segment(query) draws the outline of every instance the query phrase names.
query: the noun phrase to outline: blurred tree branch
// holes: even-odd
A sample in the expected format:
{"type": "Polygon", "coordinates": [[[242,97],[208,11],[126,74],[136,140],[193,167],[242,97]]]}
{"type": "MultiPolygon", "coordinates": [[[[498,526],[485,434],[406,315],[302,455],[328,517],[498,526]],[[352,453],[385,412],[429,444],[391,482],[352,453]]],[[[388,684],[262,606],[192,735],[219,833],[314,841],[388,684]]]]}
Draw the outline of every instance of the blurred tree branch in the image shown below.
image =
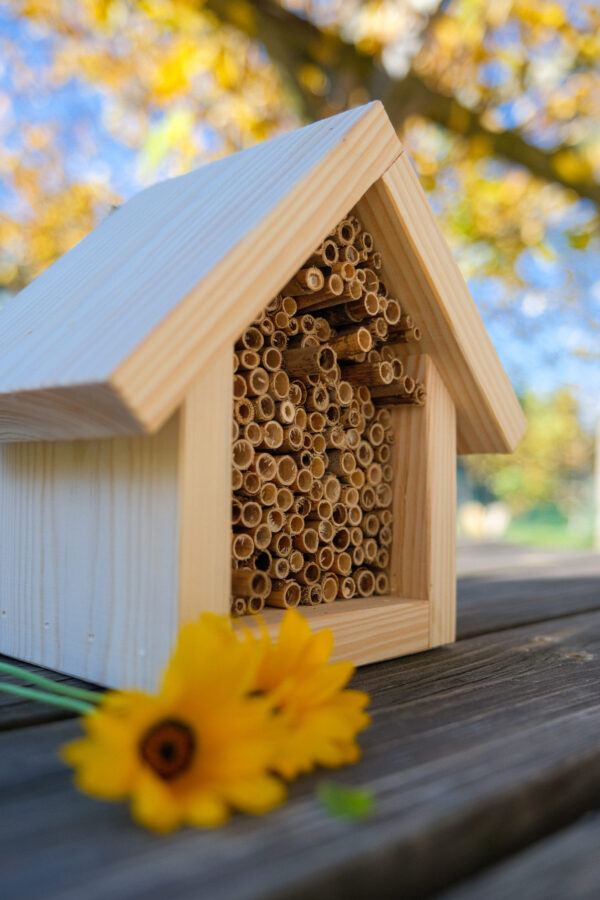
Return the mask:
{"type": "Polygon", "coordinates": [[[272,59],[289,78],[305,116],[314,119],[351,105],[359,98],[382,99],[397,130],[410,115],[421,115],[466,138],[484,137],[490,154],[527,168],[533,175],[548,181],[554,181],[588,199],[600,206],[600,187],[592,176],[578,170],[568,172],[559,164],[562,146],[555,151],[545,151],[527,142],[517,130],[497,130],[486,123],[482,110],[476,111],[467,108],[454,98],[435,91],[413,70],[401,79],[392,78],[371,55],[363,53],[332,30],[324,29],[284,8],[275,0],[206,0],[204,6],[214,12],[221,21],[239,28],[261,41],[272,59]],[[320,95],[310,90],[302,76],[305,67],[317,67],[325,73],[330,88],[320,95]]]}

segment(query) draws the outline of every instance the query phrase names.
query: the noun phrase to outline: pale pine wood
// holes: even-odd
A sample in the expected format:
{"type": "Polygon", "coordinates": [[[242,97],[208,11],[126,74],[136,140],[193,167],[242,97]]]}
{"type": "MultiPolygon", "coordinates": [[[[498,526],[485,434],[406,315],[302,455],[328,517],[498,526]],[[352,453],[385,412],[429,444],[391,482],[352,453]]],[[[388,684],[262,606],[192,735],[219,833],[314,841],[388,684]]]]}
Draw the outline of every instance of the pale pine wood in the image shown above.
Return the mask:
{"type": "Polygon", "coordinates": [[[178,503],[178,453],[179,425],[176,416],[155,436],[91,441],[29,443],[0,446],[0,652],[110,686],[153,686],[168,656],[177,628],[178,503]]]}
{"type": "Polygon", "coordinates": [[[96,434],[96,389],[109,385],[114,394],[103,410],[103,419],[120,432],[130,416],[134,430],[156,430],[181,403],[186,392],[213,355],[232,341],[296,270],[328,231],[400,154],[402,148],[380,103],[373,103],[324,120],[151,187],[127,202],[0,310],[0,440],[38,439],[45,426],[52,437],[78,437],[96,434]],[[43,402],[35,406],[34,425],[29,432],[31,407],[17,401],[25,394],[37,394],[43,402]],[[66,396],[73,393],[78,415],[65,414],[66,396]],[[87,396],[90,404],[78,402],[87,396]]]}
{"type": "Polygon", "coordinates": [[[181,412],[179,484],[180,511],[179,584],[179,623],[192,620],[205,610],[228,615],[230,606],[231,552],[231,427],[233,396],[233,354],[228,347],[204,371],[186,397],[181,412]]]}
{"type": "Polygon", "coordinates": [[[429,601],[430,617],[430,647],[452,642],[455,636],[456,602],[455,542],[456,478],[456,421],[454,404],[432,359],[425,355],[407,357],[405,364],[407,374],[425,385],[427,395],[425,407],[409,406],[391,409],[395,433],[394,454],[395,459],[394,488],[394,541],[390,571],[392,590],[403,596],[418,598],[429,601]]]}
{"type": "Polygon", "coordinates": [[[509,452],[515,448],[525,428],[525,418],[475,305],[416,176],[409,159],[403,154],[370,189],[356,206],[356,211],[365,228],[373,233],[376,245],[384,261],[384,278],[391,293],[398,296],[404,313],[410,314],[423,331],[421,350],[433,356],[458,410],[458,453],[509,452]]]}
{"type": "MultiPolygon", "coordinates": [[[[313,631],[330,628],[335,640],[332,661],[350,660],[357,666],[422,651],[430,646],[429,604],[425,601],[392,597],[357,598],[311,607],[298,607],[302,614],[308,620],[313,631]]],[[[266,609],[261,616],[272,634],[276,634],[284,612],[277,609],[266,609]]],[[[249,617],[244,617],[243,621],[234,620],[234,627],[257,629],[256,621],[249,617]]]]}

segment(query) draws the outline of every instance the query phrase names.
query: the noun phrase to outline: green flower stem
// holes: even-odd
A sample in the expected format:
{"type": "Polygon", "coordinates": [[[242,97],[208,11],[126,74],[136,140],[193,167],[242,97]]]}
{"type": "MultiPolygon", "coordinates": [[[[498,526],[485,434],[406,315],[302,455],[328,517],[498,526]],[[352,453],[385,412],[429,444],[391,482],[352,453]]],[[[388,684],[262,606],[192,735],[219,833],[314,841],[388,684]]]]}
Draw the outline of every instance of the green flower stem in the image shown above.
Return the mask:
{"type": "Polygon", "coordinates": [[[82,714],[86,714],[95,710],[96,706],[79,700],[17,685],[0,682],[0,692],[10,693],[24,698],[57,706],[82,714]]]}
{"type": "Polygon", "coordinates": [[[0,661],[0,673],[11,675],[29,683],[37,685],[53,693],[90,703],[96,704],[103,698],[101,693],[73,687],[33,673],[19,666],[0,661]]]}

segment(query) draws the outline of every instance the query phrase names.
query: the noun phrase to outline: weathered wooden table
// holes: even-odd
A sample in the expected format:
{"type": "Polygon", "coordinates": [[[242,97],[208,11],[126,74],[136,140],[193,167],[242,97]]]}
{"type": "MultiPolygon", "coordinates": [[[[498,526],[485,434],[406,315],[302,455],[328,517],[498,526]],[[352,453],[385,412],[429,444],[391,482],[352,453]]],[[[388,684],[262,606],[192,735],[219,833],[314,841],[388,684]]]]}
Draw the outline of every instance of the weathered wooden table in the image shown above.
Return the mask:
{"type": "Polygon", "coordinates": [[[238,898],[242,900],[388,898],[439,896],[454,900],[506,898],[596,898],[600,896],[600,790],[600,557],[586,556],[556,560],[542,567],[519,555],[511,568],[461,579],[459,590],[459,640],[456,646],[361,669],[354,681],[372,694],[373,724],[363,737],[364,758],[357,766],[324,776],[347,785],[368,785],[377,797],[374,815],[358,824],[328,818],[315,799],[315,787],[322,776],[303,779],[293,786],[291,802],[264,819],[236,817],[226,829],[215,832],[184,831],[160,839],[135,827],[121,806],[94,801],[75,792],[69,773],[56,757],[57,746],[77,733],[77,723],[48,708],[0,695],[0,898],[50,898],[97,900],[128,898],[238,898]]]}

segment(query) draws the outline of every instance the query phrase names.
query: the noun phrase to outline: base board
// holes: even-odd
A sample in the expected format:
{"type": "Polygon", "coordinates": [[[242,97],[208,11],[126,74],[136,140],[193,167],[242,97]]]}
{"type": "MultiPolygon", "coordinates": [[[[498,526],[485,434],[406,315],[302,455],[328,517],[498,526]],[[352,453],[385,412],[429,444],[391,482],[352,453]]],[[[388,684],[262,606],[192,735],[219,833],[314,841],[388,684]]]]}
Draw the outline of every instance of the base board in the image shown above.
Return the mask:
{"type": "MultiPolygon", "coordinates": [[[[333,661],[350,660],[357,666],[427,650],[430,646],[429,629],[429,602],[391,596],[387,597],[355,598],[317,606],[299,608],[314,631],[331,628],[334,635],[333,661]]],[[[261,616],[272,634],[278,629],[284,611],[268,607],[261,616]]],[[[253,617],[245,616],[233,621],[236,627],[259,628],[253,617]]]]}

